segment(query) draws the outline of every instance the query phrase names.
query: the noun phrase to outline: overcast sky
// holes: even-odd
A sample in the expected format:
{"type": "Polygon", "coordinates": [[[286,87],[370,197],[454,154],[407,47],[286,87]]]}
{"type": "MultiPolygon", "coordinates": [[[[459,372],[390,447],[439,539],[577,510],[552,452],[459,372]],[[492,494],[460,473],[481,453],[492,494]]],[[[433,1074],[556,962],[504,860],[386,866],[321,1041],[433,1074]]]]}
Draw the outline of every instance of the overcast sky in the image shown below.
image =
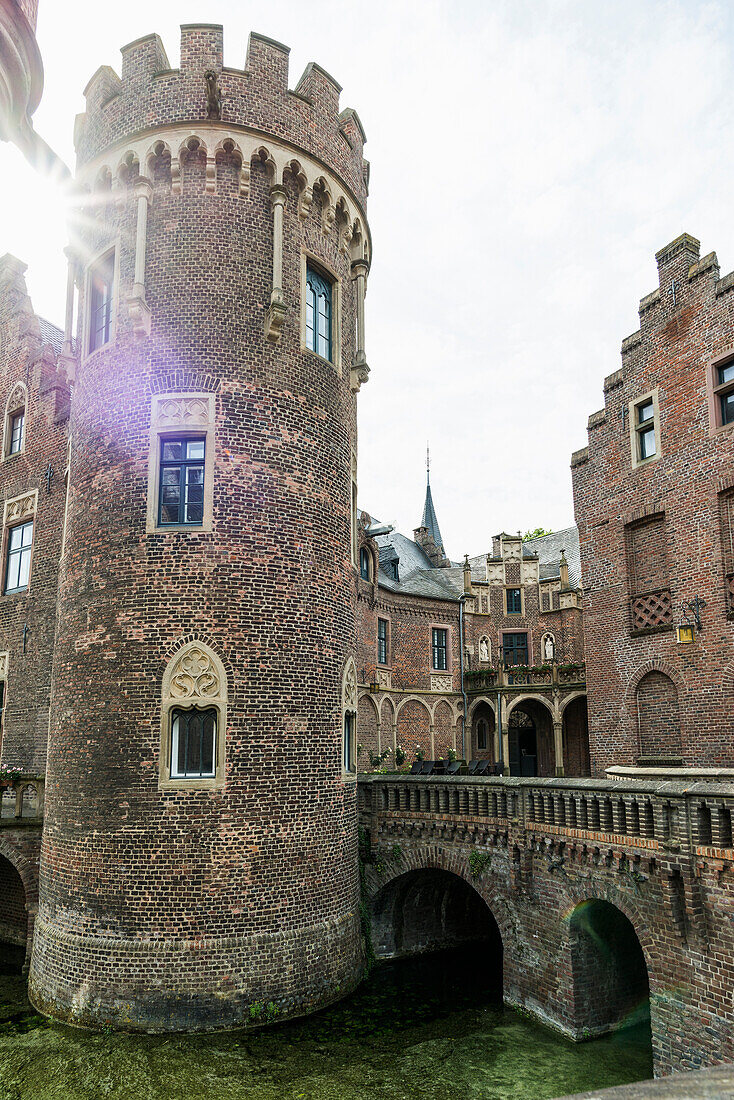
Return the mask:
{"type": "MultiPolygon", "coordinates": [[[[734,267],[733,4],[637,0],[490,0],[466,2],[394,0],[244,3],[239,0],[132,0],[107,6],[98,0],[40,0],[38,36],[46,67],[45,91],[35,128],[71,163],[73,116],[84,107],[82,88],[100,63],[120,67],[119,47],[153,30],[162,36],[172,65],[178,64],[180,22],[223,22],[226,65],[242,67],[251,28],[291,45],[291,87],[309,60],[316,60],[344,86],[341,105],[356,108],[366,129],[372,171],[368,212],[375,246],[367,300],[367,356],[373,373],[360,395],[360,505],[408,534],[420,520],[424,495],[426,441],[431,441],[433,496],[447,551],[453,559],[487,550],[493,533],[537,527],[558,529],[573,522],[569,454],[586,443],[586,417],[603,404],[602,377],[618,368],[620,340],[638,327],[637,301],[658,284],[653,253],[684,230],[701,239],[703,253],[717,249],[723,275],[734,267]]],[[[29,264],[28,281],[36,310],[61,325],[65,284],[64,217],[58,199],[9,146],[2,145],[0,252],[10,251],[29,264]]]]}

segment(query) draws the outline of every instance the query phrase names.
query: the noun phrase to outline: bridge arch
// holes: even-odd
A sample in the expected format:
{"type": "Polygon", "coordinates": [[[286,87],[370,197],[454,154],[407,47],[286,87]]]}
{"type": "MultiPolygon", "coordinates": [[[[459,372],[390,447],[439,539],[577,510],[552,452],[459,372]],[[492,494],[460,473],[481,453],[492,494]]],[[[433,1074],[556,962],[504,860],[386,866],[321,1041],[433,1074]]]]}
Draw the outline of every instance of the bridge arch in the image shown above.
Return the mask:
{"type": "Polygon", "coordinates": [[[36,912],[38,891],[37,870],[33,863],[15,850],[3,837],[0,841],[0,947],[23,948],[25,955],[25,965],[29,962],[32,940],[33,925],[36,912]]]}
{"type": "Polygon", "coordinates": [[[572,985],[571,1000],[572,1029],[578,1037],[593,1037],[650,1020],[651,981],[647,955],[643,946],[644,933],[638,935],[639,919],[633,908],[617,898],[589,896],[576,903],[567,916],[567,947],[572,985]]]}

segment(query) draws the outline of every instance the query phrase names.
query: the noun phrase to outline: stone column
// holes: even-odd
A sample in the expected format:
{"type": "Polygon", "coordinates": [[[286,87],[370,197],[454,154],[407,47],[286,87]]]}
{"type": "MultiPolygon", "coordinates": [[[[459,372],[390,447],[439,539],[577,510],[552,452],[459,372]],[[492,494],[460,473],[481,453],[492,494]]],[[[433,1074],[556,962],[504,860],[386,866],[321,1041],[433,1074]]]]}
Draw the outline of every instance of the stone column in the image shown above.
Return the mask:
{"type": "Polygon", "coordinates": [[[74,382],[76,375],[77,357],[74,356],[73,345],[73,328],[75,296],[78,266],[76,257],[72,249],[67,247],[65,251],[68,265],[67,270],[67,281],[64,338],[59,364],[66,373],[67,380],[70,384],[74,382]]]}
{"type": "Polygon", "coordinates": [[[145,287],[145,275],[148,213],[148,207],[152,197],[153,190],[151,182],[146,177],[140,177],[135,184],[135,194],[137,201],[137,214],[135,268],[133,292],[128,302],[129,315],[135,334],[139,336],[150,336],[151,312],[146,300],[145,287]]]}
{"type": "Polygon", "coordinates": [[[503,707],[502,722],[502,727],[501,731],[503,751],[503,774],[510,775],[509,746],[509,727],[504,708],[503,707]]]}
{"type": "Polygon", "coordinates": [[[353,261],[351,266],[356,289],[356,346],[354,363],[350,373],[350,385],[353,392],[357,392],[362,384],[368,380],[369,371],[365,351],[365,315],[364,308],[366,292],[366,281],[369,265],[365,259],[358,259],[353,261]]]}
{"type": "Polygon", "coordinates": [[[270,342],[278,342],[286,314],[282,285],[283,251],[283,233],[284,211],[287,194],[284,188],[278,184],[270,188],[270,197],[273,209],[273,278],[270,304],[265,323],[265,335],[270,342]]]}
{"type": "Polygon", "coordinates": [[[554,721],[554,738],[555,760],[555,777],[564,777],[563,748],[563,725],[562,720],[554,721]]]}

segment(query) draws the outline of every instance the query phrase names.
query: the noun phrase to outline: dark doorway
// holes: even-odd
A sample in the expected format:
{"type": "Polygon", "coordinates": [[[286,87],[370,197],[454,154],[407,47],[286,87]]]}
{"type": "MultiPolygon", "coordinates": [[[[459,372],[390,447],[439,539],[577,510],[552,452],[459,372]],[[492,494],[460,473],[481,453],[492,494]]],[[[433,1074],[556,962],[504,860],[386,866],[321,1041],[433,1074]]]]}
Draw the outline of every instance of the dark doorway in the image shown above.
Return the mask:
{"type": "Polygon", "coordinates": [[[515,776],[532,777],[538,774],[537,732],[533,719],[521,709],[517,708],[510,714],[509,725],[509,755],[510,775],[515,776]]]}

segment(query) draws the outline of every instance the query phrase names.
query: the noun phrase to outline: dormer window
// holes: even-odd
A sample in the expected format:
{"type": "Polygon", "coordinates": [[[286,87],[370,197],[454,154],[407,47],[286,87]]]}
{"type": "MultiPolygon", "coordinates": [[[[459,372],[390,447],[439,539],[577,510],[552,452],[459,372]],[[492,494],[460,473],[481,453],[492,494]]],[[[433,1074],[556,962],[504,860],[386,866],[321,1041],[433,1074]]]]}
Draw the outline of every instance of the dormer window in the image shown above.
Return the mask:
{"type": "Polygon", "coordinates": [[[306,268],[306,347],[327,360],[332,361],[332,323],[333,287],[331,282],[309,263],[306,268]]]}

